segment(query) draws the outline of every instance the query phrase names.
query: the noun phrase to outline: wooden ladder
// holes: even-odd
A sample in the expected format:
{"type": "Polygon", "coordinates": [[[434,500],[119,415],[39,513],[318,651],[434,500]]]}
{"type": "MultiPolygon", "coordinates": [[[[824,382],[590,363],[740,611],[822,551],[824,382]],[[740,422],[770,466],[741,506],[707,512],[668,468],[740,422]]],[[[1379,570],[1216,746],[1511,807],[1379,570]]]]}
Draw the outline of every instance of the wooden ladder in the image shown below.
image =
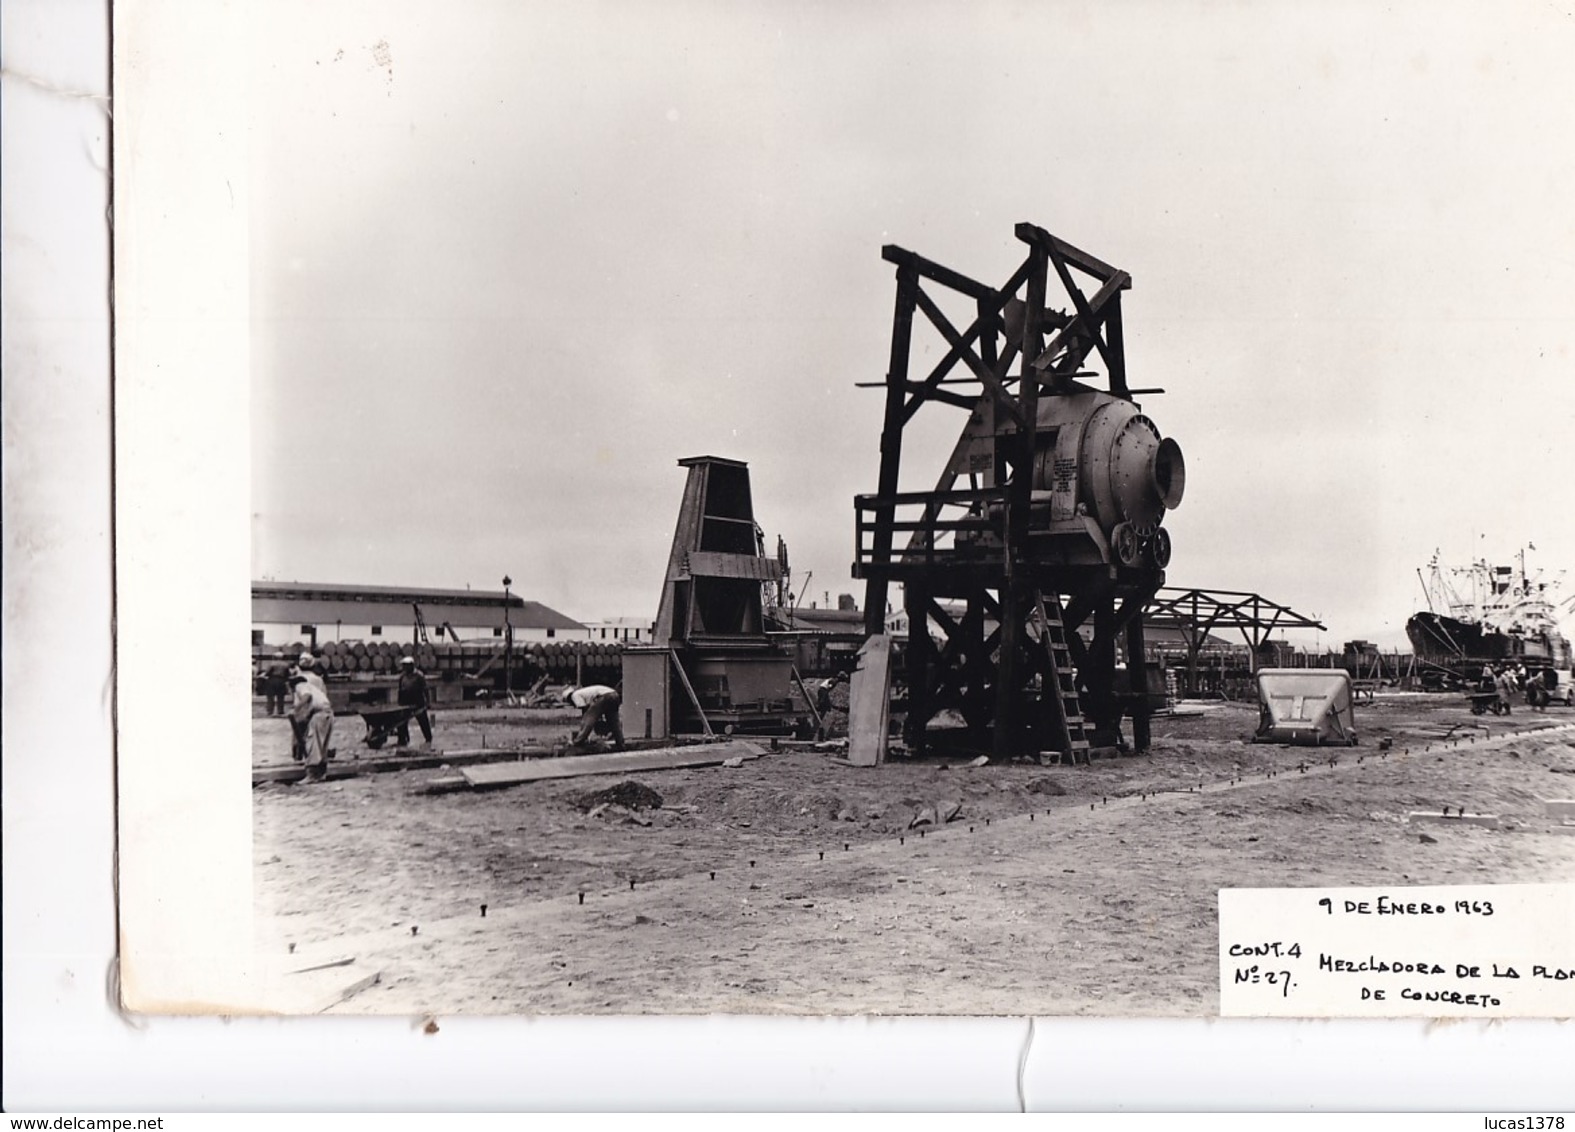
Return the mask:
{"type": "Polygon", "coordinates": [[[1040,641],[1045,650],[1055,685],[1050,699],[1053,704],[1058,737],[1061,741],[1064,761],[1075,765],[1090,763],[1090,748],[1075,682],[1075,673],[1066,637],[1064,614],[1059,595],[1051,592],[1048,596],[1036,590],[1035,599],[1040,628],[1040,641]]]}

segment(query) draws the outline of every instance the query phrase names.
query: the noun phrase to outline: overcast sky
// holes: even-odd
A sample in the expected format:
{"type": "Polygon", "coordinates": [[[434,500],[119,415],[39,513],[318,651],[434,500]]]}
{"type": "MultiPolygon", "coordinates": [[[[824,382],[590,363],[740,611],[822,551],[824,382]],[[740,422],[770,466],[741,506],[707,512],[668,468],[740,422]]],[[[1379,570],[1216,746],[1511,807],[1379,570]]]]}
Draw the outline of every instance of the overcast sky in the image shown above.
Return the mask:
{"type": "MultiPolygon", "coordinates": [[[[1024,256],[1013,225],[1031,220],[1134,276],[1123,305],[1130,383],[1167,389],[1142,406],[1187,455],[1187,498],[1171,517],[1173,585],[1254,590],[1325,620],[1324,645],[1359,636],[1397,643],[1422,594],[1416,572],[1431,556],[1508,558],[1530,540],[1534,565],[1575,568],[1570,437],[1575,411],[1575,18],[1551,4],[943,4],[398,2],[260,5],[252,59],[253,575],[327,582],[494,588],[506,572],[519,593],[583,619],[654,614],[684,478],[677,459],[709,453],[749,462],[759,523],[788,541],[797,582],[811,570],[810,599],[852,591],[853,495],[875,490],[883,395],[853,385],[885,376],[895,283],[880,247],[895,242],[988,283],[1002,283],[1024,256]]],[[[963,420],[941,407],[905,447],[906,486],[931,487],[963,420]]]]}

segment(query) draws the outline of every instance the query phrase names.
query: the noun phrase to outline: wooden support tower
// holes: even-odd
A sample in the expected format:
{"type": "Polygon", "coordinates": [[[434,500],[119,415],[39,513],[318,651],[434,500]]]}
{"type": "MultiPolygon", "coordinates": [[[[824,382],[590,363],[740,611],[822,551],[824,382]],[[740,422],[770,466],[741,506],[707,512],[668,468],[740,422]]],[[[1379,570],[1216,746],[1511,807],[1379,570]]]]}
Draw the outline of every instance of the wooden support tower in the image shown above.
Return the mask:
{"type": "Polygon", "coordinates": [[[1081,762],[1095,749],[1122,747],[1121,719],[1132,716],[1134,748],[1148,743],[1148,675],[1143,647],[1142,608],[1162,584],[1171,546],[1160,520],[1180,500],[1185,468],[1174,441],[1163,439],[1135,401],[1127,382],[1120,297],[1131,277],[1032,224],[1015,230],[1027,256],[1000,287],[991,287],[902,248],[888,246],[882,256],[896,267],[896,297],[876,493],[856,498],[856,575],[866,581],[867,632],[882,631],[891,584],[901,585],[909,627],[904,673],[909,700],[903,736],[911,748],[929,744],[928,723],[944,710],[958,713],[966,724],[967,744],[1002,757],[1051,755],[1081,762]],[[905,429],[928,404],[963,412],[961,434],[931,491],[902,491],[905,429]],[[925,355],[916,352],[913,339],[925,328],[939,338],[925,355]],[[909,374],[915,355],[940,358],[924,375],[909,374]],[[1067,298],[1063,309],[1046,304],[1052,284],[1067,298]],[[1117,672],[1123,645],[1129,676],[1117,672]]]}

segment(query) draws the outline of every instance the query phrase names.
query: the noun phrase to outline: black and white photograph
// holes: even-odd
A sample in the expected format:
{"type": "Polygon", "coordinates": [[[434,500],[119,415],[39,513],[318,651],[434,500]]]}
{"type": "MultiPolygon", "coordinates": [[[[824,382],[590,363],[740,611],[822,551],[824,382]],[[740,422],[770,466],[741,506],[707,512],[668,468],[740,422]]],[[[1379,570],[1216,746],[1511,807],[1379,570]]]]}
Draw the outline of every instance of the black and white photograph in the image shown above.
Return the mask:
{"type": "Polygon", "coordinates": [[[1566,216],[1571,164],[1559,35],[1473,38],[1484,11],[1334,18],[1306,9],[811,6],[468,4],[272,5],[253,13],[246,85],[249,413],[251,889],[263,1010],[369,1013],[1217,1015],[1218,889],[1569,882],[1575,863],[1564,798],[1575,762],[1567,452],[1574,237],[1566,216]]]}
{"type": "Polygon", "coordinates": [[[1479,1017],[1424,964],[1400,993],[1258,1008],[1253,993],[1293,995],[1269,918],[1228,940],[1225,898],[1237,890],[1316,890],[1467,913],[1539,900],[1537,975],[1480,1016],[1524,1021],[1565,1013],[1575,887],[1575,525],[1570,522],[1575,346],[1575,20],[1549,5],[861,4],[286,0],[214,13],[177,0],[137,0],[114,8],[116,993],[127,1015],[394,1016],[419,1019],[720,1016],[1219,1020],[1222,1016],[1479,1017]]]}

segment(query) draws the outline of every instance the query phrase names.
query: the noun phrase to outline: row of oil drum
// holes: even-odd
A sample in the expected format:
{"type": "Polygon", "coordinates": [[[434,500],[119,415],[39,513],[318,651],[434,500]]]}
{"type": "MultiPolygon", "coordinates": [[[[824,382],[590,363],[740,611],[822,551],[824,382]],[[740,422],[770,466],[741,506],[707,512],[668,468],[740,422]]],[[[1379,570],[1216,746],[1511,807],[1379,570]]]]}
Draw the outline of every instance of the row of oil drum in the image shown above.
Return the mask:
{"type": "Polygon", "coordinates": [[[283,650],[285,658],[293,660],[302,653],[312,652],[330,674],[392,674],[398,671],[401,659],[406,656],[414,657],[418,665],[426,669],[434,668],[437,658],[434,646],[406,642],[368,641],[322,642],[315,650],[306,642],[294,642],[283,650]]]}
{"type": "Polygon", "coordinates": [[[580,641],[547,641],[543,642],[531,642],[526,646],[531,662],[554,683],[575,680],[578,672],[581,682],[615,683],[621,677],[622,645],[614,642],[580,641]]]}
{"type": "MultiPolygon", "coordinates": [[[[622,647],[616,644],[586,641],[547,641],[543,642],[516,642],[508,661],[514,667],[532,667],[551,676],[565,675],[571,678],[577,670],[620,669],[622,647]]],[[[491,661],[493,669],[500,669],[506,662],[499,646],[482,643],[445,643],[429,646],[419,646],[415,654],[419,665],[429,671],[475,673],[491,661]]]]}
{"type": "MultiPolygon", "coordinates": [[[[419,668],[429,674],[475,675],[485,669],[488,674],[501,676],[506,668],[546,677],[553,683],[573,681],[578,673],[584,682],[616,682],[621,672],[622,644],[584,640],[516,642],[511,655],[505,658],[497,641],[422,643],[359,640],[322,643],[314,652],[330,674],[391,675],[397,673],[402,657],[413,656],[419,668]]],[[[277,651],[290,660],[312,649],[305,642],[295,642],[277,651]]]]}

